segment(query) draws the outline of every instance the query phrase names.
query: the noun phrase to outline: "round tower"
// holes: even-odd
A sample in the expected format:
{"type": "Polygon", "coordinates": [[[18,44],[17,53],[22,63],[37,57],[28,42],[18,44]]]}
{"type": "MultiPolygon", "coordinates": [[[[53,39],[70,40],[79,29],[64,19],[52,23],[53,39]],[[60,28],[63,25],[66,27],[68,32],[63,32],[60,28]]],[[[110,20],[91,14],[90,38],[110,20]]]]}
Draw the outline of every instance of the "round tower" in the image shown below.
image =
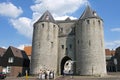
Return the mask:
{"type": "Polygon", "coordinates": [[[30,73],[33,74],[37,74],[41,72],[39,71],[49,70],[54,71],[56,74],[57,70],[57,63],[58,51],[57,53],[58,49],[58,26],[52,16],[49,11],[46,11],[41,17],[34,25],[32,45],[32,51],[31,62],[31,66],[30,73]]]}
{"type": "Polygon", "coordinates": [[[78,23],[76,25],[76,36],[75,34],[76,38],[76,73],[82,75],[105,75],[106,73],[106,68],[105,53],[104,42],[103,25],[103,20],[98,16],[96,12],[92,10],[88,5],[86,9],[78,21],[78,23]]]}

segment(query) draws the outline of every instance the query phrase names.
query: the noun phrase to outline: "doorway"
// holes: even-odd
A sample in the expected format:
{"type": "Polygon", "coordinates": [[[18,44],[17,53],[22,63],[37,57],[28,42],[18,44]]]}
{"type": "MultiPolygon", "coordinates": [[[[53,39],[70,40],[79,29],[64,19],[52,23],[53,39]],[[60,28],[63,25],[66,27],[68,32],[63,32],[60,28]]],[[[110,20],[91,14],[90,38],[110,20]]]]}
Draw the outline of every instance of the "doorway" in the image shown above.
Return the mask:
{"type": "Polygon", "coordinates": [[[61,67],[60,65],[61,69],[61,75],[63,75],[63,73],[66,63],[67,65],[69,61],[73,61],[72,60],[70,57],[66,56],[61,60],[61,67]]]}

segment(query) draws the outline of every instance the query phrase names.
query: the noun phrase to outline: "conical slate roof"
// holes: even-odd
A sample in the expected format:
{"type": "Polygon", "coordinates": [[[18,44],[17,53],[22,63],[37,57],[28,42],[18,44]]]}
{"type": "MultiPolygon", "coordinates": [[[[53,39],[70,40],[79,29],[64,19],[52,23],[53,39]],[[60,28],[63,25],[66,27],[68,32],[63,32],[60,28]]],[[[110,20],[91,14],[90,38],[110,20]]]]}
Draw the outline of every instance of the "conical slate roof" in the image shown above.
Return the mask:
{"type": "Polygon", "coordinates": [[[47,10],[41,17],[38,21],[41,22],[51,22],[55,23],[55,21],[53,17],[49,11],[47,10]]]}
{"type": "Polygon", "coordinates": [[[93,18],[97,18],[102,19],[97,15],[98,14],[89,7],[91,6],[87,6],[85,10],[80,18],[80,19],[93,18]]]}

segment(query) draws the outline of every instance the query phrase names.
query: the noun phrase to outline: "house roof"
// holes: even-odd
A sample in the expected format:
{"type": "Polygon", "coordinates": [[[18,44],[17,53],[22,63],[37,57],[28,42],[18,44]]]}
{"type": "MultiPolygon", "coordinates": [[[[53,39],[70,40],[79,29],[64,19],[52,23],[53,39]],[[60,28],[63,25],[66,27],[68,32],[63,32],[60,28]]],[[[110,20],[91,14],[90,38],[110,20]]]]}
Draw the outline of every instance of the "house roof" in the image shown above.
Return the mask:
{"type": "Polygon", "coordinates": [[[56,23],[53,17],[49,11],[47,10],[40,18],[38,21],[39,22],[51,22],[56,23]]]}
{"type": "Polygon", "coordinates": [[[3,56],[4,52],[5,54],[6,49],[0,47],[0,56],[3,56]]]}
{"type": "Polygon", "coordinates": [[[18,49],[14,47],[10,46],[9,48],[12,50],[13,54],[15,57],[24,58],[28,58],[28,57],[25,52],[25,51],[18,49]]]}
{"type": "Polygon", "coordinates": [[[97,15],[96,11],[93,11],[90,7],[88,4],[85,10],[81,16],[80,19],[93,18],[97,18],[102,19],[97,15]]]}
{"type": "Polygon", "coordinates": [[[115,50],[105,49],[106,56],[110,56],[115,55],[115,50]]]}
{"type": "Polygon", "coordinates": [[[26,46],[25,45],[24,50],[28,56],[30,56],[32,52],[32,47],[30,46],[26,46]]]}

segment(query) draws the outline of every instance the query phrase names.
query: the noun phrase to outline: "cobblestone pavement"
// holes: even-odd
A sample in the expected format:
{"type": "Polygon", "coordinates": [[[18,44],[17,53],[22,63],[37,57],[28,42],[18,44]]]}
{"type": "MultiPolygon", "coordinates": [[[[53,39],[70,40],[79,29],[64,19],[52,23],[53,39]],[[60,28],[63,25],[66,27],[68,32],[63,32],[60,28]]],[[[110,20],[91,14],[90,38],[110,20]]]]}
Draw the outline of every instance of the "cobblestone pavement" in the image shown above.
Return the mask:
{"type": "MultiPolygon", "coordinates": [[[[108,73],[108,75],[103,77],[96,76],[92,77],[94,76],[72,76],[74,77],[70,76],[64,76],[66,77],[61,76],[55,79],[56,80],[120,80],[120,72],[116,73],[108,73]]],[[[27,79],[24,77],[16,78],[18,77],[8,77],[3,80],[40,80],[36,77],[30,77],[27,79]]],[[[51,78],[50,80],[52,80],[51,78]]]]}
{"type": "MultiPolygon", "coordinates": [[[[18,77],[20,78],[16,77],[8,77],[2,80],[41,80],[36,77],[27,78],[27,79],[24,77],[18,77]]],[[[50,79],[48,80],[52,80],[54,79],[50,79]]],[[[0,80],[1,80],[1,79],[0,78],[0,80]]]]}
{"type": "Polygon", "coordinates": [[[120,80],[120,77],[74,77],[72,78],[68,77],[62,78],[64,77],[60,77],[55,80],[120,80]]]}
{"type": "MultiPolygon", "coordinates": [[[[63,78],[64,77],[60,77],[54,80],[120,80],[120,77],[114,77],[110,78],[112,77],[104,78],[84,78],[78,77],[80,78],[76,78],[72,77],[74,78],[67,77],[63,78]]],[[[3,80],[40,80],[36,78],[31,78],[27,79],[23,78],[7,78],[3,80]]]]}

